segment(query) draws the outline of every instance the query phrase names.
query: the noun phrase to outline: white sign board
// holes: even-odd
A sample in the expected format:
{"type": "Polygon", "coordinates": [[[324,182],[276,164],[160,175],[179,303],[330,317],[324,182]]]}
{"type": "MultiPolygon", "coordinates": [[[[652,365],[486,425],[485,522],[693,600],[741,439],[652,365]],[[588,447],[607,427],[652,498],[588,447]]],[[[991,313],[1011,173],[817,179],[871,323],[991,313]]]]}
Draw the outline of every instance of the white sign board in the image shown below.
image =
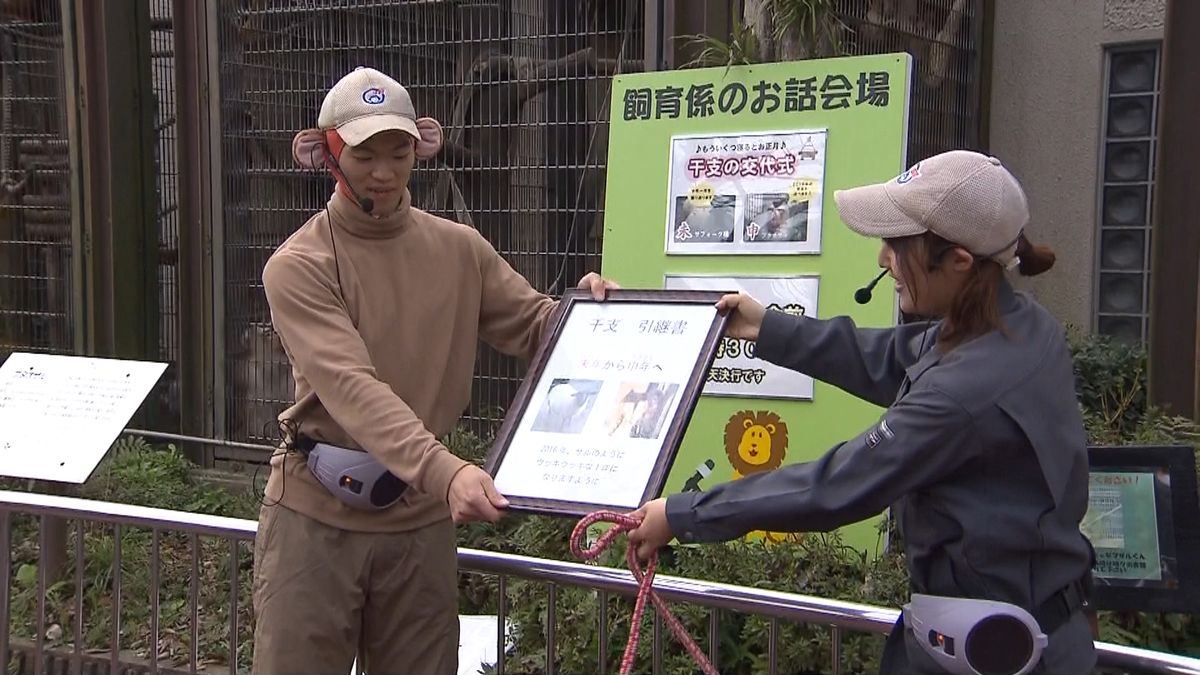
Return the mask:
{"type": "Polygon", "coordinates": [[[561,513],[611,508],[635,509],[650,496],[657,496],[701,390],[704,372],[713,358],[726,318],[715,311],[716,292],[612,291],[604,302],[597,302],[584,292],[572,291],[566,298],[562,317],[533,362],[486,463],[498,489],[513,506],[561,513]]]}
{"type": "MultiPolygon", "coordinates": [[[[714,396],[799,400],[811,400],[813,396],[813,381],[811,377],[758,359],[754,354],[754,342],[725,336],[718,348],[716,358],[708,373],[703,395],[714,396]]],[[[771,277],[744,277],[665,275],[665,290],[734,290],[746,293],[769,309],[796,315],[816,317],[819,279],[815,276],[771,277]]]]}
{"type": "Polygon", "coordinates": [[[17,352],[10,355],[0,368],[0,475],[62,482],[81,483],[86,481],[130,420],[165,370],[167,364],[111,359],[17,352]]]}
{"type": "Polygon", "coordinates": [[[672,137],[666,232],[667,254],[820,254],[827,129],[780,132],[755,132],[724,135],[684,135],[672,137]]]}
{"type": "Polygon", "coordinates": [[[694,370],[716,312],[712,306],[685,305],[652,307],[639,311],[639,306],[608,303],[578,303],[573,309],[562,336],[531,399],[530,414],[522,420],[515,445],[524,451],[510,454],[494,481],[502,494],[620,505],[632,509],[638,507],[667,429],[664,423],[674,417],[681,391],[694,370]]]}

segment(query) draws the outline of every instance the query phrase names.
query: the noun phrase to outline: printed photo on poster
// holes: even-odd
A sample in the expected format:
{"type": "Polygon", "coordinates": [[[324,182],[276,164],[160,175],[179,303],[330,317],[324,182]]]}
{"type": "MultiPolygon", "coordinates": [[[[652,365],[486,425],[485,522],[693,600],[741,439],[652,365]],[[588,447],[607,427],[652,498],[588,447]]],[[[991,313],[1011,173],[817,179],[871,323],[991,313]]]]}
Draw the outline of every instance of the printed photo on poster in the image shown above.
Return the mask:
{"type": "Polygon", "coordinates": [[[827,133],[826,129],[781,132],[750,132],[742,134],[674,136],[671,143],[666,249],[668,254],[820,254],[821,221],[827,133]]]}
{"type": "Polygon", "coordinates": [[[581,516],[601,508],[634,509],[660,492],[715,355],[727,318],[717,313],[715,304],[721,293],[708,291],[618,290],[599,303],[586,291],[570,290],[564,297],[563,315],[535,359],[505,419],[485,464],[499,491],[509,499],[511,510],[581,516]]]}
{"type": "Polygon", "coordinates": [[[610,437],[617,437],[655,439],[660,437],[667,414],[679,388],[679,383],[633,381],[621,383],[617,390],[616,400],[607,423],[607,432],[610,437]]]}
{"type": "MultiPolygon", "coordinates": [[[[811,377],[772,364],[754,357],[754,342],[724,336],[718,348],[716,358],[708,373],[703,394],[713,396],[799,400],[813,400],[813,381],[811,377]]],[[[814,276],[771,277],[767,276],[699,276],[665,275],[664,287],[669,290],[713,290],[730,289],[747,293],[767,308],[791,314],[816,317],[818,308],[819,277],[814,276]]]]}
{"type": "Polygon", "coordinates": [[[603,381],[592,379],[575,379],[559,378],[552,382],[543,404],[531,428],[540,432],[577,434],[581,432],[595,403],[603,381]]]}

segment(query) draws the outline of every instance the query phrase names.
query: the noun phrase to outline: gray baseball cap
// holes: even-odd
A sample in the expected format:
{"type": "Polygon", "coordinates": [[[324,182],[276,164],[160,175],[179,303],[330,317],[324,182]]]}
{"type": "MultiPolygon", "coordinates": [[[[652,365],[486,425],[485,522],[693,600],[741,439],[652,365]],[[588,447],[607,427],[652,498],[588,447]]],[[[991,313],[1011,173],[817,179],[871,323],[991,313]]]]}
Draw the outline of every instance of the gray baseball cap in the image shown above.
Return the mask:
{"type": "Polygon", "coordinates": [[[873,238],[896,238],[932,232],[978,256],[993,259],[1005,266],[1013,265],[1018,240],[1029,219],[1028,202],[1019,181],[996,158],[970,151],[954,150],[922,160],[895,178],[883,183],[835,191],[834,196],[842,220],[852,231],[873,238]]]}

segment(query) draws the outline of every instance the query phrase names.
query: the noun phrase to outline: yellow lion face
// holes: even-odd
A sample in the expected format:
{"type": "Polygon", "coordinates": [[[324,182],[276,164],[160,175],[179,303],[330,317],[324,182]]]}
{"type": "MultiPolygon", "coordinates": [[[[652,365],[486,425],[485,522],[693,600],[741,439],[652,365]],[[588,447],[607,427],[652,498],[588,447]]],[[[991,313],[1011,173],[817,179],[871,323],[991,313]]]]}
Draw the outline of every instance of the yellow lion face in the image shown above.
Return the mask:
{"type": "Polygon", "coordinates": [[[724,428],[723,443],[726,454],[734,471],[735,478],[755,473],[773,470],[782,465],[788,448],[788,425],[778,414],[768,411],[740,410],[730,417],[724,428]]]}
{"type": "Polygon", "coordinates": [[[747,418],[744,422],[745,428],[738,446],[738,454],[743,461],[752,466],[761,466],[772,459],[772,438],[776,431],[773,424],[755,424],[747,418]]]}

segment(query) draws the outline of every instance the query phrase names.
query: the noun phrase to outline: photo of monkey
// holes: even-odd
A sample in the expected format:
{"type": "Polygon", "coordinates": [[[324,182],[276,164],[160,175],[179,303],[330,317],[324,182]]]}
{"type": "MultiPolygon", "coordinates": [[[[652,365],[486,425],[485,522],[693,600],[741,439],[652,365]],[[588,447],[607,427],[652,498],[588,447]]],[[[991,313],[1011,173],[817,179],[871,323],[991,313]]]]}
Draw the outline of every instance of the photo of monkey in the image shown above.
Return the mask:
{"type": "Polygon", "coordinates": [[[613,408],[606,421],[606,431],[609,436],[650,439],[659,437],[671,406],[679,389],[679,384],[626,382],[621,384],[618,389],[613,408]]]}
{"type": "Polygon", "coordinates": [[[787,194],[752,194],[747,201],[747,220],[744,227],[743,237],[745,242],[801,242],[806,240],[808,235],[808,202],[791,203],[787,194]]]}

